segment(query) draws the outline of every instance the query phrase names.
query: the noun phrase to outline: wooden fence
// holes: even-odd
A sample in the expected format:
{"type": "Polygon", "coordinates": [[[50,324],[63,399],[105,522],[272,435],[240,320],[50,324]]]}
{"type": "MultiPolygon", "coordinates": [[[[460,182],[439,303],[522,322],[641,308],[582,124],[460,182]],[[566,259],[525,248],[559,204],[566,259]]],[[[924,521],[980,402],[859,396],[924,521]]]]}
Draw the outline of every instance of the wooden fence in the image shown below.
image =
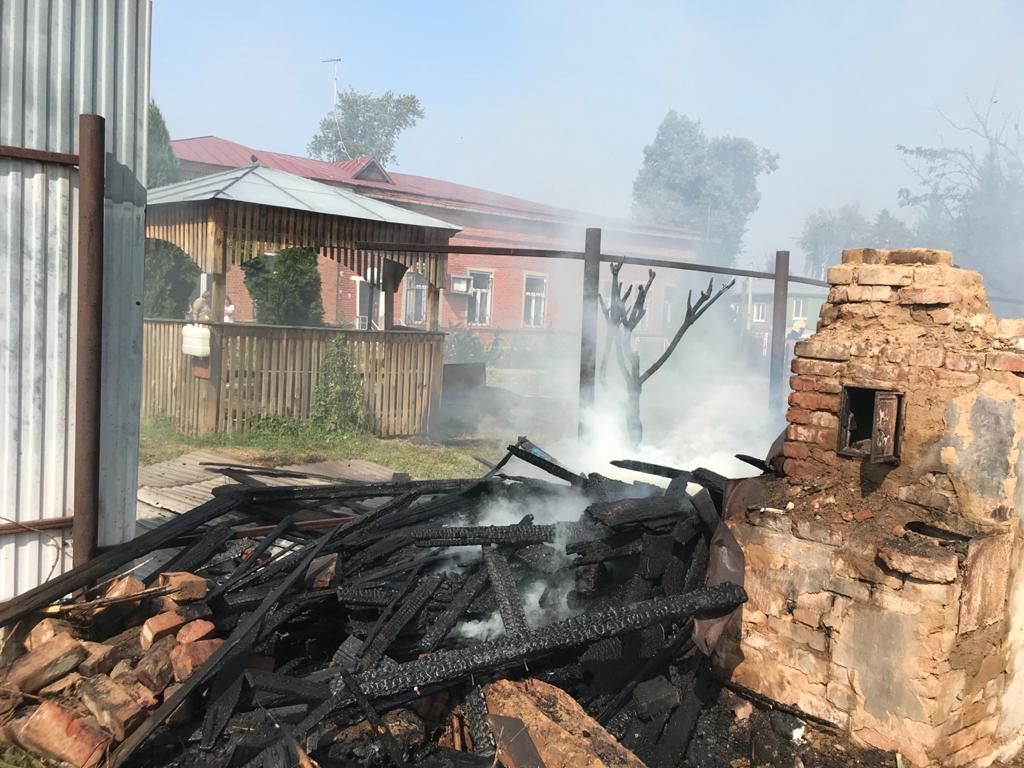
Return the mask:
{"type": "Polygon", "coordinates": [[[211,354],[208,363],[182,354],[181,331],[185,321],[148,320],[144,321],[142,417],[168,416],[179,430],[189,434],[244,431],[260,417],[279,416],[301,419],[310,417],[321,365],[329,344],[336,339],[343,340],[363,380],[366,416],[372,432],[382,437],[421,435],[427,431],[430,416],[440,401],[444,334],[406,331],[352,331],[335,329],[245,324],[211,324],[211,354]]]}

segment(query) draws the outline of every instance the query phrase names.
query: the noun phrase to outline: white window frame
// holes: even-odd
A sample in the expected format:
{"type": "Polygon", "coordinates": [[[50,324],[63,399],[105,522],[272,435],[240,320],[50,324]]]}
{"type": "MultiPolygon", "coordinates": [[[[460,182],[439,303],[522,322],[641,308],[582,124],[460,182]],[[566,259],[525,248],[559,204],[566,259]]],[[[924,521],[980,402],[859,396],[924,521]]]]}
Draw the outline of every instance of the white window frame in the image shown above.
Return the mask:
{"type": "Polygon", "coordinates": [[[548,280],[546,275],[536,274],[524,274],[523,291],[523,328],[536,329],[545,327],[547,318],[546,311],[547,286],[548,280]],[[527,322],[527,304],[533,302],[533,311],[530,312],[531,319],[536,318],[536,302],[538,295],[540,302],[539,322],[527,322]],[[542,293],[530,292],[527,290],[528,282],[531,280],[540,280],[543,285],[542,293]]]}
{"type": "Polygon", "coordinates": [[[673,315],[673,303],[670,298],[678,298],[676,294],[680,290],[675,286],[665,286],[662,292],[662,317],[663,329],[666,331],[672,331],[673,315]]]}
{"type": "Polygon", "coordinates": [[[469,301],[467,298],[467,309],[466,320],[467,326],[478,327],[490,327],[492,318],[492,300],[494,285],[494,271],[469,269],[468,274],[470,281],[470,291],[468,295],[475,303],[478,309],[478,316],[481,303],[481,296],[485,297],[484,305],[486,310],[485,318],[484,322],[475,322],[470,320],[469,315],[469,301]],[[473,279],[475,275],[486,275],[488,279],[488,285],[487,289],[479,289],[475,287],[473,279]]]}
{"type": "Polygon", "coordinates": [[[429,282],[425,276],[414,270],[410,270],[406,273],[403,300],[403,324],[411,326],[425,326],[427,311],[427,291],[429,282]],[[410,309],[415,313],[416,299],[416,294],[422,294],[420,301],[422,316],[420,320],[410,319],[410,309]]]}
{"type": "Polygon", "coordinates": [[[806,299],[798,298],[793,299],[793,313],[792,320],[807,320],[806,309],[806,299]]]}
{"type": "Polygon", "coordinates": [[[754,302],[752,308],[752,322],[757,323],[763,323],[767,322],[767,311],[768,305],[764,302],[754,302]]]}

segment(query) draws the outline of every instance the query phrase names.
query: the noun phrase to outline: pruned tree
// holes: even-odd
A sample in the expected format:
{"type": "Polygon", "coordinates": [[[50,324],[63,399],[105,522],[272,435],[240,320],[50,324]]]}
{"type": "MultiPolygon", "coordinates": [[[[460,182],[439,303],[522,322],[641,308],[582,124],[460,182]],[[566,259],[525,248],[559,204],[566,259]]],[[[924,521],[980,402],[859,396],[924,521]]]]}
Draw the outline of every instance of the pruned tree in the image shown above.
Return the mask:
{"type": "Polygon", "coordinates": [[[612,279],[609,302],[605,302],[604,297],[599,295],[600,308],[607,322],[605,348],[600,367],[600,377],[604,380],[611,347],[624,379],[626,390],[626,427],[629,440],[635,448],[644,437],[640,409],[640,398],[644,384],[660,369],[675,351],[685,334],[718,299],[735,284],[735,279],[723,285],[715,292],[713,278],[705,290],[701,291],[696,302],[693,302],[692,290],[688,292],[686,311],[682,322],[663,353],[642,372],[639,352],[633,343],[632,334],[647,312],[646,302],[656,274],[650,269],[646,283],[627,287],[624,293],[619,276],[622,262],[612,262],[610,266],[612,279]],[[636,291],[632,304],[628,303],[635,287],[636,291]]]}

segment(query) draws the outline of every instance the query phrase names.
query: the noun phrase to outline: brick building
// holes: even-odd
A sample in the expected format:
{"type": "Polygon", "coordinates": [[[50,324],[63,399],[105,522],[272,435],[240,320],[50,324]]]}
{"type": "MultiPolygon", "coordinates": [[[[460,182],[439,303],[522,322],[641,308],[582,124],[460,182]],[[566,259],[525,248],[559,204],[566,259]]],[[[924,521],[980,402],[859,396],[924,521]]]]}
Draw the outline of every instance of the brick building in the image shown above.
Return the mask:
{"type": "MultiPolygon", "coordinates": [[[[253,149],[218,137],[208,136],[172,141],[184,180],[255,163],[334,185],[347,187],[361,194],[438,218],[463,228],[450,242],[457,245],[582,250],[585,226],[603,227],[603,251],[681,261],[696,261],[696,239],[692,232],[668,228],[640,227],[436,179],[386,171],[370,156],[337,163],[253,149]]],[[[530,335],[543,330],[575,333],[579,320],[580,265],[559,260],[451,254],[448,263],[449,278],[442,295],[441,326],[446,329],[467,327],[486,337],[496,332],[530,335]]],[[[325,323],[358,327],[379,327],[383,312],[379,295],[370,288],[365,278],[328,259],[320,259],[325,323]]],[[[648,303],[650,315],[638,334],[657,344],[673,322],[677,322],[685,302],[682,272],[661,269],[648,303]]],[[[395,323],[415,327],[424,324],[426,284],[411,269],[395,299],[395,323]]],[[[227,277],[227,291],[236,308],[234,318],[239,321],[253,320],[252,303],[244,286],[242,270],[236,266],[227,277]]],[[[640,279],[646,272],[626,269],[623,275],[640,279]]]]}

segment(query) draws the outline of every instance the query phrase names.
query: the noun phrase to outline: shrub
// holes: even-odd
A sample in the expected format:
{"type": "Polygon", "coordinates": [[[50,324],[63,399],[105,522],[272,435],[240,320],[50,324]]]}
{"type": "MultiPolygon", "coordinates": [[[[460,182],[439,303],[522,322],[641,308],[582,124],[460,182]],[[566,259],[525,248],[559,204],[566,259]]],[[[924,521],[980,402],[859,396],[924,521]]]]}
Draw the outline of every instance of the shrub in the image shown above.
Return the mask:
{"type": "Polygon", "coordinates": [[[143,300],[144,316],[148,318],[160,318],[181,319],[188,310],[191,292],[198,283],[201,269],[180,249],[167,241],[146,239],[144,250],[144,273],[143,300]]]}
{"type": "Polygon", "coordinates": [[[311,418],[319,427],[337,433],[343,433],[362,428],[365,424],[365,406],[363,380],[344,340],[339,338],[330,342],[320,367],[314,397],[311,418]]]}
{"type": "Polygon", "coordinates": [[[321,294],[321,283],[316,252],[307,248],[291,248],[282,250],[271,256],[256,257],[242,265],[245,276],[245,285],[254,301],[256,322],[281,325],[317,326],[322,324],[324,313],[321,294]]]}

